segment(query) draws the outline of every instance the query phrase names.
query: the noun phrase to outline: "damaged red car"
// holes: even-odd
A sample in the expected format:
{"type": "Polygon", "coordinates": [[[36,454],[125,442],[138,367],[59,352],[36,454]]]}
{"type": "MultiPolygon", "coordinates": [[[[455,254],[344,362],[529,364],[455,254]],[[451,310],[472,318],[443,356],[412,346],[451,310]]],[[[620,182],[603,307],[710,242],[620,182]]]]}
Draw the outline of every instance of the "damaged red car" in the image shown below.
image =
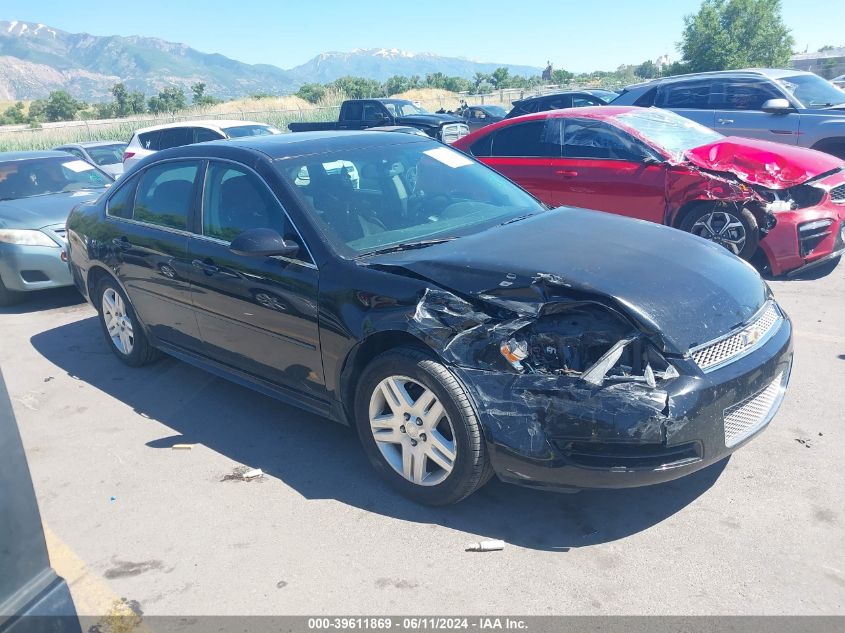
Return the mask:
{"type": "Polygon", "coordinates": [[[620,214],[676,227],[722,245],[746,260],[758,259],[776,275],[792,275],[841,256],[845,249],[845,164],[842,160],[818,151],[759,140],[725,136],[671,112],[654,108],[603,106],[554,111],[505,120],[462,138],[455,145],[519,184],[550,206],[570,205],[620,214]]]}

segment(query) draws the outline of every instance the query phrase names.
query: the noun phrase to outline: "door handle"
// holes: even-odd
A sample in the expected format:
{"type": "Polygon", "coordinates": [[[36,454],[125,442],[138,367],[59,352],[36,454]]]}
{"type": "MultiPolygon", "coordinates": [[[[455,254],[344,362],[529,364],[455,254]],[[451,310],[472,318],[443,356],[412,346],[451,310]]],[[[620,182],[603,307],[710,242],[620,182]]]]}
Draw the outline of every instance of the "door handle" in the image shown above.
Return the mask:
{"type": "Polygon", "coordinates": [[[726,125],[733,124],[735,120],[731,119],[719,119],[716,121],[720,124],[726,125]]]}
{"type": "Polygon", "coordinates": [[[193,267],[203,271],[206,275],[212,275],[220,270],[214,263],[209,259],[204,260],[195,259],[191,262],[193,267]]]}
{"type": "Polygon", "coordinates": [[[126,251],[131,249],[132,245],[129,241],[125,236],[122,236],[117,238],[113,238],[112,245],[120,250],[126,251]]]}
{"type": "Polygon", "coordinates": [[[569,178],[576,177],[578,174],[578,172],[574,170],[556,170],[555,173],[558,176],[569,178]]]}

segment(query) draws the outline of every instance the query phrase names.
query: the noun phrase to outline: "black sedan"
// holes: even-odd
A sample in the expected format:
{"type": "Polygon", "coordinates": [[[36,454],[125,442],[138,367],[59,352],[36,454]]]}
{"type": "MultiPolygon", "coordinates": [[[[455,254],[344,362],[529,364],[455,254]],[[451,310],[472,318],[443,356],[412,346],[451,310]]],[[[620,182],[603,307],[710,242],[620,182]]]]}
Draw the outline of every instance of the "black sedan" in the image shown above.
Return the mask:
{"type": "Polygon", "coordinates": [[[132,367],[148,363],[162,352],[355,428],[373,465],[399,490],[422,503],[447,504],[466,497],[493,476],[526,486],[568,488],[635,486],[677,478],[723,458],[764,428],[779,407],[792,367],[791,325],[754,269],[715,244],[667,227],[579,209],[547,209],[519,187],[475,161],[429,138],[381,132],[322,132],[205,143],[160,152],[137,165],[102,199],[76,207],[68,222],[71,269],[76,284],[98,310],[105,337],[117,357],[132,367]]]}
{"type": "Polygon", "coordinates": [[[560,92],[527,97],[513,102],[513,106],[505,118],[512,118],[528,114],[559,109],[605,105],[617,97],[618,93],[601,89],[583,89],[581,90],[560,92]]]}

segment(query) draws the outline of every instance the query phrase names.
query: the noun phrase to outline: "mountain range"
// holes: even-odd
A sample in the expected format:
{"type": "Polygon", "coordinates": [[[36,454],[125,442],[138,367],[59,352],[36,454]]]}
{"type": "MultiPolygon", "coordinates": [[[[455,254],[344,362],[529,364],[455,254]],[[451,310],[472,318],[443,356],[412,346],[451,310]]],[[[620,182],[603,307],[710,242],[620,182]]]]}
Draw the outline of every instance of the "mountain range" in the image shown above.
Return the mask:
{"type": "Polygon", "coordinates": [[[222,98],[235,98],[257,93],[283,94],[292,92],[305,82],[327,83],[346,75],[362,76],[382,81],[394,75],[419,75],[440,72],[448,76],[473,77],[476,72],[488,73],[504,65],[515,75],[535,75],[541,72],[540,68],[500,63],[482,63],[466,59],[388,49],[359,49],[349,52],[329,52],[321,54],[301,65],[287,70],[268,64],[246,64],[219,54],[201,52],[186,45],[143,36],[98,36],[82,33],[70,33],[42,24],[17,21],[0,21],[0,100],[45,98],[52,90],[65,90],[78,99],[95,102],[111,99],[110,88],[121,81],[131,90],[139,90],[150,96],[167,86],[179,86],[187,91],[194,82],[205,82],[207,94],[222,98]]]}

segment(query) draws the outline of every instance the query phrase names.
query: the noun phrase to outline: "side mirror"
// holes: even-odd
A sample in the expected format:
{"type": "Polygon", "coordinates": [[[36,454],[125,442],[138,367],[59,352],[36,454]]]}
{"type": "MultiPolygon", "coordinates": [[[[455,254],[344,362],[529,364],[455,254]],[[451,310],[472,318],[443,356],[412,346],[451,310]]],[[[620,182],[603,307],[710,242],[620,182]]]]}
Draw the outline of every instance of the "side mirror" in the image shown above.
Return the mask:
{"type": "Polygon", "coordinates": [[[231,242],[229,250],[237,255],[258,257],[279,256],[291,257],[297,254],[300,247],[295,241],[285,239],[275,230],[264,228],[258,228],[245,231],[239,235],[231,242]]]}
{"type": "Polygon", "coordinates": [[[764,102],[761,108],[763,111],[772,114],[781,114],[791,111],[792,107],[788,100],[784,98],[773,98],[775,99],[770,99],[764,102]]]}

